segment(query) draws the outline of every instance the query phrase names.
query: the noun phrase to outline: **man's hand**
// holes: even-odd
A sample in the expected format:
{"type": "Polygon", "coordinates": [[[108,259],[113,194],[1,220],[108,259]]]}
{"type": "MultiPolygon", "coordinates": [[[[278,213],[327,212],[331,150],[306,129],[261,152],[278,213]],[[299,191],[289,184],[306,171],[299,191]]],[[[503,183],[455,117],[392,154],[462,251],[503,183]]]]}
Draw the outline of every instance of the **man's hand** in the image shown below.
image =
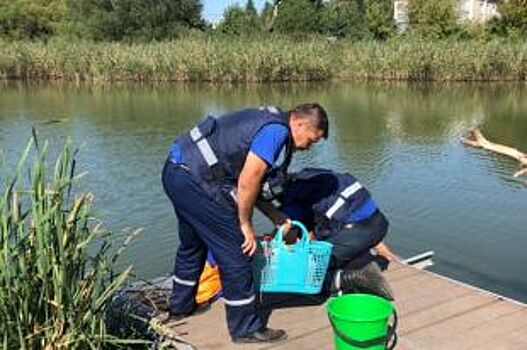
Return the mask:
{"type": "Polygon", "coordinates": [[[244,241],[242,245],[241,244],[242,252],[247,255],[251,256],[255,253],[257,246],[254,230],[250,224],[242,224],[240,227],[242,232],[244,236],[244,241]]]}
{"type": "Polygon", "coordinates": [[[278,224],[278,229],[280,229],[284,235],[288,233],[291,230],[292,226],[292,222],[289,218],[285,218],[287,219],[283,220],[281,224],[278,224]]]}
{"type": "Polygon", "coordinates": [[[250,151],[238,179],[237,190],[238,215],[241,230],[245,238],[244,242],[241,247],[244,254],[252,256],[256,250],[255,232],[252,226],[252,221],[251,221],[254,204],[260,190],[261,179],[263,178],[267,169],[267,163],[251,152],[250,151]]]}
{"type": "Polygon", "coordinates": [[[385,258],[389,261],[401,261],[401,258],[390,249],[387,244],[381,242],[376,246],[374,248],[377,252],[377,253],[385,258]]]}

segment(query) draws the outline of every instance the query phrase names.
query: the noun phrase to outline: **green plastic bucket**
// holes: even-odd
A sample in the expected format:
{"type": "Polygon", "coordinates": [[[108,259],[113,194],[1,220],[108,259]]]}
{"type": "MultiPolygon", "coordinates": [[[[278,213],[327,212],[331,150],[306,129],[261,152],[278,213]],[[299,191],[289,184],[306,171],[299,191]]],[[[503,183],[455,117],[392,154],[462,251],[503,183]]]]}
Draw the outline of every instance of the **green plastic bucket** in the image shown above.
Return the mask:
{"type": "Polygon", "coordinates": [[[335,349],[339,350],[362,349],[376,350],[389,349],[394,349],[397,338],[395,331],[397,324],[397,318],[395,310],[392,304],[388,301],[380,297],[368,294],[350,294],[332,298],[327,305],[328,316],[334,331],[335,349]],[[390,326],[389,321],[393,314],[393,322],[390,326]]]}

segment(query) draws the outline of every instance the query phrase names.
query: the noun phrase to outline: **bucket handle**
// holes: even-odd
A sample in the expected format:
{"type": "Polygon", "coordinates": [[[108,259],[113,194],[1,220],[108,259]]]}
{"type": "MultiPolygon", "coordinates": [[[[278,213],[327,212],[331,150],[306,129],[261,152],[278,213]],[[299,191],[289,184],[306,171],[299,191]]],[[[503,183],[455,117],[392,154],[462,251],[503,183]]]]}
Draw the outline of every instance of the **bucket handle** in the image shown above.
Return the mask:
{"type": "MultiPolygon", "coordinates": [[[[304,245],[308,242],[309,238],[309,234],[304,224],[303,224],[299,221],[294,220],[290,222],[292,226],[296,226],[300,228],[302,234],[300,240],[296,243],[294,244],[299,244],[304,245]]],[[[283,241],[284,229],[285,225],[282,225],[278,230],[274,238],[275,243],[282,244],[280,245],[285,245],[283,241]]]]}
{"type": "Polygon", "coordinates": [[[388,326],[388,330],[386,335],[372,339],[362,341],[356,340],[345,334],[337,329],[331,316],[329,315],[329,319],[334,332],[336,333],[338,337],[348,344],[355,347],[362,348],[368,348],[373,346],[382,345],[386,345],[386,349],[390,350],[394,349],[397,344],[398,337],[396,331],[398,323],[398,318],[396,310],[394,308],[393,315],[393,324],[388,326]]]}

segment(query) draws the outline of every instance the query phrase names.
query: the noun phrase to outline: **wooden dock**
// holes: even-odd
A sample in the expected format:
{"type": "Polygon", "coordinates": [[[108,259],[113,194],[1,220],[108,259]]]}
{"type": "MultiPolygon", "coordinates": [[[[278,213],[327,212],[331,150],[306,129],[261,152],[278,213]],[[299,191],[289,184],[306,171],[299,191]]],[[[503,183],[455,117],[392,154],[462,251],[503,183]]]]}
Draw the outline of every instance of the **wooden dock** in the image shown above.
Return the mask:
{"type": "MultiPolygon", "coordinates": [[[[397,298],[395,304],[399,314],[399,341],[396,349],[416,350],[423,349],[527,349],[527,305],[445,278],[433,273],[401,264],[394,264],[386,274],[397,298]]],[[[283,309],[273,311],[269,325],[274,328],[284,328],[288,333],[288,339],[280,343],[263,345],[238,345],[231,343],[226,327],[223,303],[219,301],[213,305],[211,310],[199,316],[189,318],[174,328],[194,349],[288,349],[317,350],[333,348],[333,334],[326,315],[325,305],[283,309]]]]}

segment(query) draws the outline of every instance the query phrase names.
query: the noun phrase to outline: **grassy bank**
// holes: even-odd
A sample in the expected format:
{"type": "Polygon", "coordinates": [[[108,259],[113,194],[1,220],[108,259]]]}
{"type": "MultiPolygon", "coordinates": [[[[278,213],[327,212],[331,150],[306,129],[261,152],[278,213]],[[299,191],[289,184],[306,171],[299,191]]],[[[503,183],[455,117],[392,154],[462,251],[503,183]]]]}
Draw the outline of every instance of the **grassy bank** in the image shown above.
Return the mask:
{"type": "Polygon", "coordinates": [[[188,81],[234,82],[303,81],[340,79],[347,80],[475,81],[525,81],[527,74],[527,43],[496,40],[487,42],[473,41],[446,41],[432,42],[411,38],[400,38],[386,43],[364,42],[355,43],[340,41],[333,43],[323,38],[300,41],[277,37],[264,39],[246,40],[196,38],[171,42],[132,45],[117,43],[79,43],[53,42],[46,44],[39,42],[0,42],[0,77],[6,79],[34,79],[83,81],[188,81]]]}
{"type": "Polygon", "coordinates": [[[107,333],[105,323],[105,312],[113,296],[126,279],[131,269],[118,273],[114,272],[112,266],[120,250],[112,250],[109,232],[102,230],[91,214],[92,193],[75,194],[72,187],[77,179],[74,174],[74,161],[72,147],[68,142],[52,167],[46,160],[47,145],[38,145],[35,138],[29,144],[13,174],[9,175],[4,163],[0,175],[0,293],[0,347],[7,349],[98,349],[110,344],[126,343],[107,333]]]}

